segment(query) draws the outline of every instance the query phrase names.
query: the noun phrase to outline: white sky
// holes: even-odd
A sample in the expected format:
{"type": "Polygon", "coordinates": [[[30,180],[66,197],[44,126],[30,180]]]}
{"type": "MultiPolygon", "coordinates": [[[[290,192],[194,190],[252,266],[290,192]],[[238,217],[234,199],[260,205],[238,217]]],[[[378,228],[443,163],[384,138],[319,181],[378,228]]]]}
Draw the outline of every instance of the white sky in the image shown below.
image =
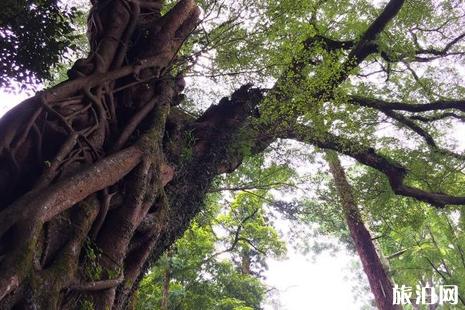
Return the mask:
{"type": "Polygon", "coordinates": [[[350,278],[351,274],[349,267],[352,261],[357,258],[350,255],[342,251],[338,252],[336,256],[332,256],[326,252],[319,255],[315,261],[305,256],[290,250],[289,259],[282,261],[268,260],[269,269],[266,273],[267,278],[266,283],[278,289],[279,295],[278,295],[281,305],[277,307],[266,305],[265,310],[305,310],[310,309],[333,310],[357,310],[361,309],[361,304],[355,302],[352,290],[356,283],[350,278]]]}
{"type": "Polygon", "coordinates": [[[10,109],[30,96],[23,94],[16,94],[18,95],[5,93],[2,91],[0,91],[0,117],[1,117],[10,109]]]}

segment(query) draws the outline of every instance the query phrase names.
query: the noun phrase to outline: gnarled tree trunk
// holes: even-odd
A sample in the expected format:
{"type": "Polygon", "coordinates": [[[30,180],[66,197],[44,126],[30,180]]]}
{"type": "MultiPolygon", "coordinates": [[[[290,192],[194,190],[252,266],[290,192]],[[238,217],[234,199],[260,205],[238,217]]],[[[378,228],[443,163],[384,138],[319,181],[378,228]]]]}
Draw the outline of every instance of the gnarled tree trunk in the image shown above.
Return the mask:
{"type": "Polygon", "coordinates": [[[68,74],[68,80],[23,102],[0,120],[0,284],[0,309],[73,309],[81,307],[94,309],[124,309],[130,300],[135,287],[147,268],[186,228],[191,218],[198,212],[210,183],[216,175],[233,170],[239,165],[242,156],[234,144],[241,129],[262,95],[246,85],[208,110],[196,120],[176,107],[183,89],[182,65],[176,55],[180,47],[196,26],[200,12],[193,0],[182,0],[165,15],[161,16],[162,1],[137,1],[115,0],[96,2],[89,15],[89,35],[91,51],[88,57],[77,61],[68,74]]]}

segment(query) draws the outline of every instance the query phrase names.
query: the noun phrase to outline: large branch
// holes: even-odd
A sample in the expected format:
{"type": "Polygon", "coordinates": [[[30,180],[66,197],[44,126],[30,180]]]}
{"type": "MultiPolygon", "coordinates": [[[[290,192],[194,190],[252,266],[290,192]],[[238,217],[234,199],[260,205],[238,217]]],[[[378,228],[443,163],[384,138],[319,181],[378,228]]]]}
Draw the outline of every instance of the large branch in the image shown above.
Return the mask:
{"type": "Polygon", "coordinates": [[[409,63],[412,62],[430,62],[437,59],[457,55],[465,55],[465,52],[461,51],[450,51],[454,47],[465,38],[465,33],[463,33],[453,39],[449,42],[442,48],[436,48],[432,47],[428,48],[422,48],[418,43],[418,42],[416,37],[414,33],[414,43],[417,49],[413,52],[414,58],[411,53],[403,53],[391,54],[385,51],[380,51],[380,55],[386,62],[391,63],[399,62],[401,61],[409,63]]]}
{"type": "Polygon", "coordinates": [[[399,123],[405,126],[413,131],[422,137],[425,141],[427,145],[434,149],[439,149],[439,148],[434,139],[427,131],[418,125],[412,120],[397,112],[395,112],[391,110],[384,110],[380,112],[382,112],[387,116],[395,120],[399,123]]]}
{"type": "Polygon", "coordinates": [[[4,233],[14,224],[18,221],[31,217],[43,223],[49,220],[58,214],[78,203],[91,194],[103,189],[118,182],[138,164],[142,158],[143,152],[138,146],[133,146],[105,158],[98,162],[55,184],[47,189],[40,192],[32,191],[28,193],[0,213],[0,237],[4,233]]]}
{"type": "MultiPolygon", "coordinates": [[[[319,45],[329,52],[336,50],[350,50],[347,59],[325,84],[324,89],[316,89],[314,96],[316,98],[332,96],[332,91],[349,76],[351,71],[355,68],[371,54],[377,52],[378,47],[375,41],[377,37],[385,28],[390,21],[397,15],[405,0],[391,0],[385,7],[380,14],[369,26],[357,41],[352,40],[340,41],[319,35],[311,37],[304,41],[303,44],[306,50],[310,49],[315,45],[319,45]]],[[[274,91],[279,93],[281,88],[285,89],[286,81],[293,83],[298,86],[303,78],[301,74],[305,64],[309,63],[315,65],[320,62],[310,60],[306,57],[296,57],[275,84],[274,91]]],[[[283,99],[278,96],[279,101],[283,99]]]]}
{"type": "Polygon", "coordinates": [[[378,153],[372,148],[360,144],[356,144],[354,141],[326,132],[322,133],[314,130],[310,127],[302,125],[296,125],[291,129],[280,135],[281,138],[285,138],[292,139],[313,145],[321,148],[334,150],[351,157],[355,159],[361,163],[371,167],[385,174],[388,179],[392,189],[396,194],[408,197],[412,197],[431,204],[437,207],[443,207],[446,205],[461,205],[465,204],[465,197],[454,196],[439,192],[430,192],[417,188],[406,185],[404,181],[407,174],[407,169],[393,160],[378,153]]]}
{"type": "Polygon", "coordinates": [[[422,112],[443,110],[450,109],[454,109],[459,110],[465,112],[465,100],[461,99],[449,100],[440,100],[432,102],[421,104],[391,101],[386,101],[381,99],[375,98],[369,98],[358,96],[350,96],[350,102],[361,106],[374,108],[380,110],[397,110],[411,112],[422,112]]]}
{"type": "Polygon", "coordinates": [[[465,116],[450,112],[445,112],[440,114],[431,116],[427,116],[415,115],[408,117],[413,120],[417,120],[426,123],[442,120],[448,118],[454,118],[463,122],[465,122],[465,116]]]}
{"type": "Polygon", "coordinates": [[[417,55],[421,55],[428,54],[438,56],[444,56],[448,55],[449,52],[454,46],[465,38],[465,32],[456,37],[444,46],[445,47],[441,49],[431,48],[425,48],[427,49],[421,48],[415,52],[417,55]]]}
{"type": "Polygon", "coordinates": [[[390,117],[398,122],[404,126],[410,129],[423,138],[428,146],[431,150],[439,153],[444,155],[451,156],[460,160],[464,160],[465,156],[445,148],[439,146],[435,141],[433,137],[429,134],[427,130],[424,129],[420,126],[411,118],[406,117],[400,113],[390,110],[381,111],[387,116],[390,117]]]}
{"type": "MultiPolygon", "coordinates": [[[[354,97],[348,102],[362,106],[373,108],[381,112],[387,116],[395,120],[399,123],[413,131],[424,139],[426,143],[433,151],[456,158],[461,160],[465,159],[465,156],[462,155],[441,147],[437,144],[432,136],[428,132],[415,122],[415,120],[426,122],[442,119],[446,117],[453,117],[461,119],[460,115],[457,115],[453,113],[444,113],[437,117],[428,118],[420,116],[416,116],[408,117],[396,111],[398,106],[405,111],[406,106],[411,106],[410,104],[402,103],[385,102],[377,99],[373,99],[358,97],[354,97]]],[[[434,103],[424,104],[425,105],[435,105],[434,103]]],[[[453,102],[449,102],[450,105],[453,102]]]]}
{"type": "Polygon", "coordinates": [[[347,40],[341,41],[330,38],[320,35],[316,35],[313,37],[309,38],[303,42],[304,46],[304,47],[308,49],[312,48],[315,44],[320,44],[326,51],[343,50],[348,50],[354,47],[355,43],[353,40],[347,40]]]}
{"type": "MultiPolygon", "coordinates": [[[[316,92],[315,97],[317,98],[327,96],[331,96],[331,91],[347,79],[353,69],[357,67],[370,55],[378,51],[378,45],[376,42],[378,35],[385,29],[388,24],[398,13],[402,7],[404,0],[391,0],[385,7],[378,17],[372,22],[357,42],[349,53],[346,60],[340,67],[339,72],[334,73],[330,80],[326,83],[325,88],[316,92]]],[[[338,42],[342,49],[350,45],[348,42],[344,43],[338,42]]]]}
{"type": "Polygon", "coordinates": [[[379,34],[384,30],[387,25],[398,13],[404,4],[404,0],[391,0],[386,6],[379,16],[374,20],[365,32],[360,39],[358,43],[354,48],[349,55],[349,59],[350,61],[354,60],[358,64],[366,58],[370,54],[376,51],[377,49],[375,42],[374,42],[379,34]]]}

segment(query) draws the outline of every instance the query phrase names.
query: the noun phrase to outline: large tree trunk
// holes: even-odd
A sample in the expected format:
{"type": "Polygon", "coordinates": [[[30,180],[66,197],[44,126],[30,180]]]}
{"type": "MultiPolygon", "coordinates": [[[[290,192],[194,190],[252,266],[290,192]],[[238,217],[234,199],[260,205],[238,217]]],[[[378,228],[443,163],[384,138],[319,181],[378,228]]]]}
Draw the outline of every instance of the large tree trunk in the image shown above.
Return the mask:
{"type": "Polygon", "coordinates": [[[377,307],[381,310],[401,309],[399,305],[393,305],[393,285],[379,257],[369,232],[365,226],[359,210],[352,192],[352,188],[348,181],[343,168],[336,153],[328,151],[325,155],[330,168],[330,171],[333,177],[337,192],[340,198],[346,222],[352,239],[363,266],[364,271],[367,276],[371,290],[374,296],[377,307]]]}
{"type": "Polygon", "coordinates": [[[95,25],[89,31],[91,51],[87,59],[78,60],[70,71],[68,80],[27,100],[0,119],[0,309],[74,309],[81,306],[93,309],[124,309],[148,266],[184,231],[192,218],[199,210],[210,183],[216,175],[234,170],[241,161],[242,155],[234,145],[239,139],[237,134],[246,123],[252,107],[261,99],[260,93],[249,87],[242,87],[220,103],[212,106],[197,120],[176,108],[184,83],[182,76],[182,62],[176,55],[180,47],[196,26],[199,10],[193,0],[182,0],[165,15],[161,16],[162,1],[114,1],[97,1],[90,14],[89,25],[95,25]]]}

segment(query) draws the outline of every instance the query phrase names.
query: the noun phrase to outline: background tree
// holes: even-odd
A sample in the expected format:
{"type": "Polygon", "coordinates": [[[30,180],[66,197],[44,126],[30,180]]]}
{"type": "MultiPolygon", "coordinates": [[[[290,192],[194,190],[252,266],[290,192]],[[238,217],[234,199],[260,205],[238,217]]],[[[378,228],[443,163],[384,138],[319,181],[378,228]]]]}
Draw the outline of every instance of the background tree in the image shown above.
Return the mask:
{"type": "MultiPolygon", "coordinates": [[[[463,298],[463,274],[465,270],[465,266],[462,262],[464,241],[463,230],[460,226],[463,212],[455,210],[443,210],[439,211],[433,210],[427,205],[411,200],[397,197],[388,191],[379,191],[384,182],[378,175],[367,172],[358,178],[359,186],[370,180],[374,186],[371,193],[363,193],[359,196],[363,199],[372,222],[371,227],[377,237],[378,244],[388,260],[392,275],[398,283],[405,283],[413,287],[417,285],[423,286],[427,284],[435,286],[441,285],[457,285],[459,289],[459,305],[465,305],[463,298]],[[386,216],[386,209],[393,205],[397,206],[396,210],[388,212],[390,216],[386,216]]],[[[448,309],[448,304],[442,307],[448,309]]]]}
{"type": "Polygon", "coordinates": [[[138,295],[138,301],[137,308],[144,309],[156,308],[160,305],[167,305],[166,309],[192,309],[196,308],[209,309],[260,309],[266,295],[267,288],[261,280],[262,269],[266,267],[265,258],[270,257],[282,256],[286,250],[273,227],[268,224],[265,215],[263,199],[259,198],[255,192],[249,193],[242,193],[235,195],[229,208],[222,208],[219,204],[209,203],[206,208],[193,222],[182,238],[177,241],[174,246],[150,271],[149,275],[143,279],[138,295]],[[169,284],[169,290],[167,296],[163,293],[167,279],[169,284]]]}
{"type": "MultiPolygon", "coordinates": [[[[434,210],[428,205],[409,198],[402,198],[395,195],[386,180],[381,174],[346,161],[345,165],[350,167],[349,172],[352,193],[359,202],[359,215],[367,227],[384,268],[396,284],[414,287],[434,286],[437,294],[439,285],[457,285],[459,289],[458,293],[458,305],[440,305],[441,309],[454,309],[463,307],[463,293],[461,288],[463,268],[461,260],[463,249],[463,239],[461,225],[461,213],[456,210],[434,210]]],[[[346,226],[347,214],[341,207],[339,201],[340,192],[331,183],[330,172],[323,166],[310,182],[317,187],[315,197],[304,201],[294,201],[288,209],[290,218],[304,226],[310,224],[319,226],[305,235],[300,228],[296,230],[298,241],[309,247],[313,253],[330,250],[334,252],[338,248],[332,243],[317,241],[325,236],[334,236],[351,251],[355,252],[359,246],[350,236],[353,232],[346,226]],[[311,244],[310,240],[318,240],[311,244]]],[[[413,305],[403,307],[407,309],[419,309],[422,307],[416,304],[417,295],[414,291],[411,300],[413,305]]],[[[439,305],[430,305],[430,309],[437,309],[439,305]]],[[[368,261],[374,265],[373,260],[368,261]]]]}
{"type": "Polygon", "coordinates": [[[366,227],[354,196],[353,190],[347,179],[345,172],[336,153],[331,152],[327,152],[326,157],[340,200],[348,230],[356,250],[360,258],[365,273],[368,279],[378,309],[400,309],[401,306],[393,305],[393,284],[386,269],[378,255],[370,233],[366,227]]]}
{"type": "Polygon", "coordinates": [[[378,5],[368,1],[242,1],[231,3],[212,1],[199,2],[203,10],[192,0],[184,0],[164,6],[160,1],[95,1],[89,14],[89,54],[76,62],[68,72],[69,79],[28,99],[3,117],[0,122],[0,221],[0,303],[2,307],[73,308],[79,303],[98,309],[126,307],[145,271],[187,228],[192,218],[204,208],[203,200],[219,175],[236,170],[245,158],[263,152],[277,139],[291,139],[347,155],[385,175],[395,194],[411,197],[439,208],[453,209],[465,202],[461,169],[462,157],[432,125],[463,118],[463,89],[457,69],[449,60],[461,61],[463,54],[463,4],[455,1],[391,1],[378,5]],[[225,78],[235,90],[215,104],[198,91],[205,79],[194,80],[184,95],[185,78],[190,74],[225,78]],[[392,140],[390,144],[378,144],[377,126],[393,123],[406,138],[392,140]],[[428,181],[437,179],[444,175],[443,181],[430,188],[428,181]],[[411,139],[413,134],[423,140],[411,139]]]}

